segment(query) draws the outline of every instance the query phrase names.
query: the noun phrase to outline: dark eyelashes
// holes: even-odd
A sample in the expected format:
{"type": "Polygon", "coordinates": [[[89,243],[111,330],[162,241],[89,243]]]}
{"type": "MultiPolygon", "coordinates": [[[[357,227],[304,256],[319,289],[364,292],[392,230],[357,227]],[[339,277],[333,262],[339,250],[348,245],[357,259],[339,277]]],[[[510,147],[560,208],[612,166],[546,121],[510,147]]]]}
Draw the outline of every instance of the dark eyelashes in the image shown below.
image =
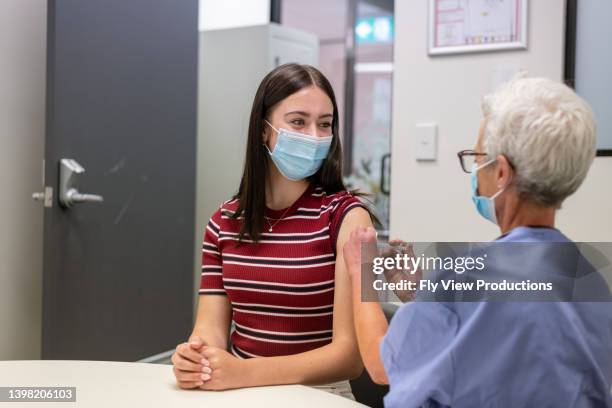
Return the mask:
{"type": "MultiPolygon", "coordinates": [[[[304,121],[300,120],[293,120],[295,121],[291,121],[290,123],[295,126],[302,126],[306,123],[304,121]]],[[[331,123],[327,122],[323,123],[322,122],[319,126],[325,127],[326,128],[331,127],[331,123]]]]}

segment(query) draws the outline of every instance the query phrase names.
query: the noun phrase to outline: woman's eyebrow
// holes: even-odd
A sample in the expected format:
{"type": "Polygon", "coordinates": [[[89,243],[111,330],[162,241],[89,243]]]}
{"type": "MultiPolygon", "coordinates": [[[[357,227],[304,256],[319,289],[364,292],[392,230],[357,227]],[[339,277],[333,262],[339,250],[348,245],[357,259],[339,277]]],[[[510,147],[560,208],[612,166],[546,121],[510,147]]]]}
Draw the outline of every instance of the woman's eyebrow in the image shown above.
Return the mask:
{"type": "Polygon", "coordinates": [[[298,114],[303,116],[310,117],[310,114],[306,112],[302,111],[293,111],[289,112],[284,115],[285,117],[290,115],[293,114],[298,114]]]}
{"type": "MultiPolygon", "coordinates": [[[[301,111],[293,111],[286,113],[284,116],[286,117],[293,114],[297,114],[303,116],[308,117],[312,116],[307,112],[301,111]]],[[[320,116],[319,115],[319,119],[331,117],[333,118],[333,114],[329,113],[328,114],[324,114],[320,116]]]]}

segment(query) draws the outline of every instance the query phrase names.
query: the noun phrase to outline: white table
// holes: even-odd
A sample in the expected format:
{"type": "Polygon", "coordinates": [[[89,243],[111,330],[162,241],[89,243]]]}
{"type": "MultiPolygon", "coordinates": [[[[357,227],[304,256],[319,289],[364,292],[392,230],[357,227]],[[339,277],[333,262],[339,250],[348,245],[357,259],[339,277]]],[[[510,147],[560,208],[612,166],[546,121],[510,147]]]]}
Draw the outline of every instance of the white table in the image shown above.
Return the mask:
{"type": "Polygon", "coordinates": [[[314,407],[362,407],[364,406],[348,399],[302,385],[289,385],[251,388],[221,391],[182,390],[177,387],[171,366],[141,363],[90,361],[40,360],[42,361],[0,361],[0,387],[32,387],[36,386],[61,387],[76,386],[76,403],[64,402],[60,403],[41,402],[40,404],[24,402],[0,403],[7,408],[45,406],[118,408],[125,407],[216,407],[229,408],[236,407],[261,408],[281,407],[285,408],[314,407]]]}

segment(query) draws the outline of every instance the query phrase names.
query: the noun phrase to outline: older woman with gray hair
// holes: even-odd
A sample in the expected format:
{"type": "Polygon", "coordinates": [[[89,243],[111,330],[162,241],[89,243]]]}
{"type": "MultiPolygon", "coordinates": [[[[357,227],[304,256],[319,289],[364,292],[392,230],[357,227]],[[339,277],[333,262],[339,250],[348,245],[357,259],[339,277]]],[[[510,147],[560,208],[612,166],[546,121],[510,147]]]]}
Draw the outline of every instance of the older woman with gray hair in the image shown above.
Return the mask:
{"type": "MultiPolygon", "coordinates": [[[[384,399],[387,407],[535,407],[612,407],[612,308],[610,302],[413,302],[402,305],[388,325],[378,302],[361,302],[361,246],[376,241],[374,229],[357,228],[344,248],[344,257],[353,285],[353,311],[360,352],[366,368],[375,382],[390,385],[390,391],[384,399]]],[[[460,165],[469,174],[473,200],[478,214],[499,226],[501,234],[494,242],[571,243],[569,239],[555,227],[555,215],[565,199],[577,190],[585,178],[596,153],[596,126],[591,107],[567,86],[547,79],[535,78],[517,78],[483,100],[483,117],[475,148],[459,152],[460,165]]],[[[527,278],[549,277],[565,273],[565,265],[557,259],[517,257],[513,267],[527,278]]]]}
{"type": "Polygon", "coordinates": [[[553,228],[555,213],[565,199],[576,191],[585,178],[594,158],[596,150],[596,129],[594,117],[589,105],[566,86],[544,78],[524,78],[512,81],[492,95],[485,97],[483,103],[483,117],[475,150],[461,151],[459,157],[464,171],[471,172],[473,198],[479,213],[487,219],[499,225],[503,234],[516,227],[534,225],[553,228]],[[494,205],[497,198],[499,209],[494,205]]]}

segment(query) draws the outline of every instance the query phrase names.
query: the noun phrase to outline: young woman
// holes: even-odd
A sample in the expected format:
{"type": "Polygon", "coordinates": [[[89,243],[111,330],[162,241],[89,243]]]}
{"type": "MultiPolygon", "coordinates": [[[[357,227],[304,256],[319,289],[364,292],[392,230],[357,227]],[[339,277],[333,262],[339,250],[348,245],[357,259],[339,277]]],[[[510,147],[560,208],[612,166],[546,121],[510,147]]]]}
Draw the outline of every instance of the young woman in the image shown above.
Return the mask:
{"type": "Polygon", "coordinates": [[[330,391],[351,397],[348,379],[358,376],[363,370],[354,331],[351,303],[350,283],[342,256],[342,248],[354,228],[371,225],[370,215],[358,198],[346,190],[341,177],[341,150],[338,129],[339,117],[334,93],[329,82],[317,69],[307,65],[289,64],[276,68],[264,78],[257,91],[251,112],[244,170],[238,193],[215,212],[207,225],[203,244],[202,273],[197,319],[189,342],[179,345],[172,359],[179,387],[215,390],[254,386],[296,383],[327,386],[330,391]],[[229,338],[232,322],[234,330],[229,338]]]}

